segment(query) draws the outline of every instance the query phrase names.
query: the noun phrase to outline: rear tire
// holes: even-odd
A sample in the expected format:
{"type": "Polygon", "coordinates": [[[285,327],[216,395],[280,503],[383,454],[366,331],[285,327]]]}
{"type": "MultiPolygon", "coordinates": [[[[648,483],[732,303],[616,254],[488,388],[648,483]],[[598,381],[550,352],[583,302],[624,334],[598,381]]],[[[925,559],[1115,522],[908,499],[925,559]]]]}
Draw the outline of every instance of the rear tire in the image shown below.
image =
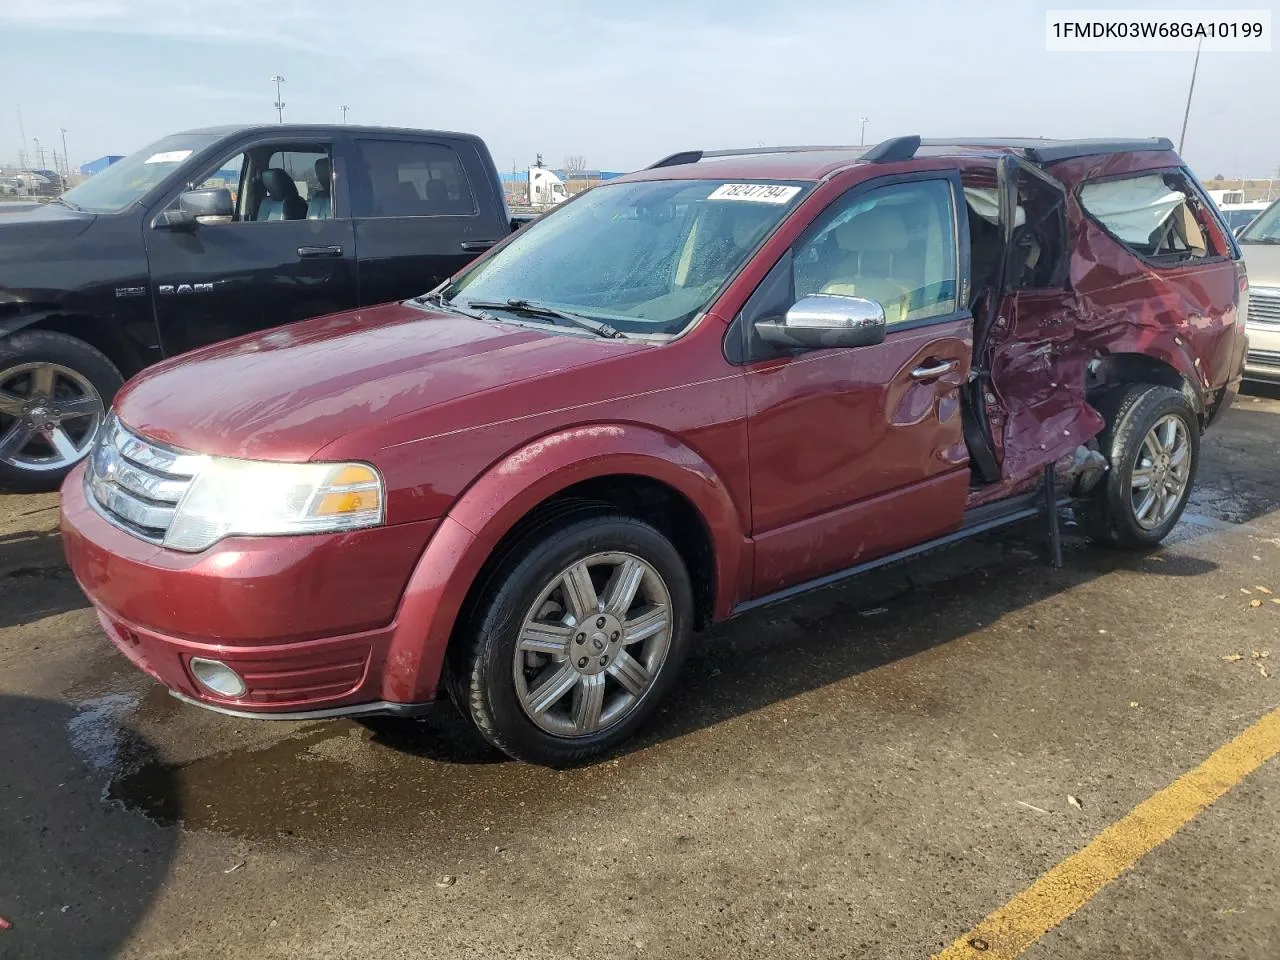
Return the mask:
{"type": "Polygon", "coordinates": [[[124,378],[107,357],[85,342],[66,334],[45,330],[25,330],[0,340],[0,490],[31,492],[56,489],[75,464],[87,455],[94,439],[124,378]]]}
{"type": "Polygon", "coordinates": [[[1200,430],[1197,416],[1182,393],[1166,386],[1134,384],[1113,391],[1096,404],[1108,423],[1098,439],[1102,452],[1108,457],[1110,468],[1087,501],[1075,510],[1085,532],[1095,541],[1124,549],[1147,549],[1160,543],[1176,525],[1189,499],[1199,461],[1200,430]]]}
{"type": "Polygon", "coordinates": [[[648,719],[674,683],[688,648],[693,622],[693,589],[681,556],[668,539],[648,524],[630,517],[606,514],[571,519],[557,529],[537,529],[509,553],[486,583],[476,611],[450,651],[447,681],[454,701],[488,741],[516,760],[556,767],[577,763],[612,750],[648,719]]]}

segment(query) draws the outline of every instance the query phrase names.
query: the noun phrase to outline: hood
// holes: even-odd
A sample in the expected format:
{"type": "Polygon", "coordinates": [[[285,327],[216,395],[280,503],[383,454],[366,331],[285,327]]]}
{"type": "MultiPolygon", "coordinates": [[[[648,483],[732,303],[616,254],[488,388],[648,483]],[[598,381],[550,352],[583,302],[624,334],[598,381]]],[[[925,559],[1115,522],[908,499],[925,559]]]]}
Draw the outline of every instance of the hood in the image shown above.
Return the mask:
{"type": "MultiPolygon", "coordinates": [[[[156,441],[198,453],[271,460],[307,460],[334,439],[438,405],[535,377],[550,376],[616,355],[625,342],[550,332],[416,308],[403,304],[391,304],[301,322],[199,350],[158,364],[129,382],[116,399],[116,410],[126,425],[156,441]]],[[[486,408],[496,420],[528,411],[504,410],[499,397],[486,408]]]]}
{"type": "Polygon", "coordinates": [[[1239,245],[1244,257],[1250,287],[1263,287],[1280,288],[1280,244],[1266,244],[1242,242],[1239,245]]]}
{"type": "Polygon", "coordinates": [[[77,211],[58,203],[0,203],[0,261],[41,259],[51,245],[68,241],[81,235],[95,220],[95,215],[77,211]]]}

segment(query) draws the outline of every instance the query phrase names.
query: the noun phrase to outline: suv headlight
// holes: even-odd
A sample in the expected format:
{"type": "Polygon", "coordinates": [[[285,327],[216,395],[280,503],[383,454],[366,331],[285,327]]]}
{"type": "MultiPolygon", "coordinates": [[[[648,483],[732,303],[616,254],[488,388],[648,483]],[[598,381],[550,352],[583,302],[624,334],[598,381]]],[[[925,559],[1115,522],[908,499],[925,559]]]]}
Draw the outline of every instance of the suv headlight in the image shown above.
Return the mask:
{"type": "Polygon", "coordinates": [[[358,463],[280,463],[206,457],[178,505],[163,542],[167,548],[197,553],[228,536],[282,535],[342,531],[379,525],[384,522],[385,500],[382,477],[372,466],[358,463]]]}

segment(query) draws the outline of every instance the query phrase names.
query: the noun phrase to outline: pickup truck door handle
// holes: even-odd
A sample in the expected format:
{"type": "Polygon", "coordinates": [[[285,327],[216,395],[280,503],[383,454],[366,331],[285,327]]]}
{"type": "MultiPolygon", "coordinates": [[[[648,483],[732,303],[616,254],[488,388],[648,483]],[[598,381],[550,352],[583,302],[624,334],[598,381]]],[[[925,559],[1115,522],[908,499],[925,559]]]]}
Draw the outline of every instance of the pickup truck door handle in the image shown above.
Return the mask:
{"type": "Polygon", "coordinates": [[[299,258],[330,258],[341,257],[343,254],[343,247],[339,245],[331,245],[327,246],[301,246],[297,248],[297,254],[299,258]]]}
{"type": "Polygon", "coordinates": [[[495,245],[497,241],[493,240],[482,240],[478,241],[463,241],[459,244],[464,251],[473,252],[480,252],[486,250],[495,245]]]}
{"type": "Polygon", "coordinates": [[[932,365],[924,365],[917,367],[911,371],[911,377],[916,380],[930,380],[938,378],[951,371],[957,365],[955,360],[939,362],[934,361],[932,365]]]}

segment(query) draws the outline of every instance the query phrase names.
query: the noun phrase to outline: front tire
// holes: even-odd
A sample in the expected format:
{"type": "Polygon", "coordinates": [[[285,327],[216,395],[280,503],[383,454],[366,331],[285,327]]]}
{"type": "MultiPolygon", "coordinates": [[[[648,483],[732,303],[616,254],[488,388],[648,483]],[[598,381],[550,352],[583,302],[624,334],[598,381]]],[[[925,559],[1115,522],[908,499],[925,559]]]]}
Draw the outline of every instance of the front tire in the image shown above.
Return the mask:
{"type": "Polygon", "coordinates": [[[30,492],[56,489],[68,472],[87,454],[123,380],[118,370],[104,354],[77,338],[55,331],[27,329],[0,340],[0,490],[30,492]]]}
{"type": "Polygon", "coordinates": [[[1134,384],[1110,394],[1097,406],[1108,422],[1098,441],[1112,466],[1089,500],[1076,511],[1087,534],[1096,541],[1125,549],[1147,549],[1160,543],[1176,525],[1189,499],[1199,461],[1200,427],[1195,413],[1181,392],[1160,385],[1134,384]]]}
{"type": "Polygon", "coordinates": [[[673,685],[687,650],[693,622],[693,590],[682,556],[665,536],[644,522],[627,516],[603,515],[574,519],[552,532],[539,531],[509,554],[488,582],[476,613],[450,655],[448,682],[456,704],[490,743],[514,758],[539,765],[566,766],[607,752],[628,737],[649,718],[673,685]]]}

